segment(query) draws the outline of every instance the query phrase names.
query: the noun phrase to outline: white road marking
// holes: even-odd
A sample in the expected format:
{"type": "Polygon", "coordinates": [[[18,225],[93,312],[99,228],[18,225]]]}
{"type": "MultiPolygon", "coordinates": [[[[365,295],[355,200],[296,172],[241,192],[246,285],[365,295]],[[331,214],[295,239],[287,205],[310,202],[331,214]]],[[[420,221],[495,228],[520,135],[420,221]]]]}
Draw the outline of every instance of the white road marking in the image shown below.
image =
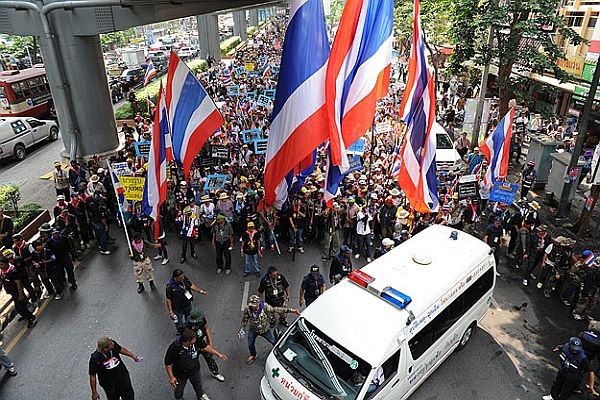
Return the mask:
{"type": "Polygon", "coordinates": [[[492,295],[491,303],[494,308],[498,311],[502,311],[502,310],[497,302],[493,296],[492,295]]]}
{"type": "Polygon", "coordinates": [[[241,310],[242,312],[245,308],[246,307],[248,298],[250,285],[249,281],[246,281],[244,284],[244,289],[241,306],[241,310]]]}

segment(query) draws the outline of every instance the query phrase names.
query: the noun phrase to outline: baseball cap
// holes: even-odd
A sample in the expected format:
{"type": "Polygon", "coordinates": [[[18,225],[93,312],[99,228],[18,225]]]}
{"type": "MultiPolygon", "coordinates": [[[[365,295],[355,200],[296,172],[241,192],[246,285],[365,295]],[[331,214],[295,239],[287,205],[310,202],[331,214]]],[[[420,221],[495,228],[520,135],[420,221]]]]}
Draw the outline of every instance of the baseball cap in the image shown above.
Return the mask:
{"type": "Polygon", "coordinates": [[[569,349],[574,352],[579,352],[583,350],[582,345],[582,343],[580,339],[576,337],[571,337],[569,340],[569,349]]]}
{"type": "Polygon", "coordinates": [[[315,264],[313,265],[312,265],[310,270],[312,271],[310,272],[319,272],[319,266],[315,264]]]}
{"type": "Polygon", "coordinates": [[[343,245],[340,247],[340,251],[343,253],[352,253],[352,249],[348,246],[347,245],[343,245]]]}
{"type": "Polygon", "coordinates": [[[205,316],[203,312],[199,309],[192,309],[189,316],[188,321],[192,323],[201,323],[205,318],[205,316]]]}

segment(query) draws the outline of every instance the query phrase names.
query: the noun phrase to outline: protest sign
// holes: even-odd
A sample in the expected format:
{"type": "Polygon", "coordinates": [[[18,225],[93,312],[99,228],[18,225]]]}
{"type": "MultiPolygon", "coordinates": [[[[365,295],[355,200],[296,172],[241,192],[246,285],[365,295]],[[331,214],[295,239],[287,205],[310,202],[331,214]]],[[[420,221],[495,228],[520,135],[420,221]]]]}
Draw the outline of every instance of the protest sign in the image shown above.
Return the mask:
{"type": "Polygon", "coordinates": [[[500,202],[504,203],[508,205],[512,205],[516,197],[517,193],[519,189],[519,185],[506,182],[498,182],[493,185],[490,194],[490,201],[500,202]]]}
{"type": "Polygon", "coordinates": [[[248,71],[247,75],[248,75],[249,78],[256,78],[260,77],[260,73],[258,71],[254,70],[252,71],[248,71]]]}
{"type": "Polygon", "coordinates": [[[244,67],[246,71],[253,71],[255,68],[255,64],[251,62],[248,62],[244,64],[244,67]]]}
{"type": "Polygon", "coordinates": [[[348,154],[355,155],[360,155],[364,154],[365,150],[365,139],[361,138],[357,140],[357,141],[350,145],[350,146],[347,150],[348,154]]]}
{"type": "Polygon", "coordinates": [[[120,176],[128,176],[133,174],[133,173],[126,162],[119,162],[117,163],[112,163],[111,165],[115,175],[120,176]]]}
{"type": "Polygon", "coordinates": [[[205,168],[215,166],[216,164],[216,159],[215,159],[211,157],[200,157],[200,163],[201,167],[205,168]]]}
{"type": "Polygon", "coordinates": [[[349,169],[344,173],[347,174],[362,170],[363,168],[361,158],[362,157],[354,155],[356,156],[351,156],[348,158],[349,164],[349,169]]]}
{"type": "Polygon", "coordinates": [[[139,142],[134,142],[134,146],[135,150],[137,156],[141,156],[147,158],[149,154],[151,146],[151,141],[143,141],[139,142]]]}
{"type": "Polygon", "coordinates": [[[124,190],[124,195],[127,200],[136,201],[141,201],[143,196],[144,184],[145,178],[141,177],[125,176],[119,176],[119,180],[124,190]]]}
{"type": "Polygon", "coordinates": [[[245,130],[241,132],[243,141],[245,143],[253,142],[254,141],[262,138],[262,133],[259,129],[255,128],[249,130],[245,130]]]}
{"type": "Polygon", "coordinates": [[[271,65],[271,72],[274,74],[279,74],[280,68],[280,66],[278,65],[271,65]]]}
{"type": "Polygon", "coordinates": [[[216,145],[212,145],[211,148],[211,157],[219,159],[229,159],[229,150],[226,146],[216,145]]]}
{"type": "Polygon", "coordinates": [[[477,197],[478,193],[477,180],[476,175],[465,175],[460,178],[458,184],[458,194],[459,200],[463,200],[469,197],[473,198],[477,197]]]}
{"type": "Polygon", "coordinates": [[[274,100],[275,98],[276,90],[274,89],[268,89],[264,91],[264,96],[270,98],[268,99],[274,100]]]}
{"type": "Polygon", "coordinates": [[[268,140],[266,139],[258,139],[254,141],[254,153],[257,154],[262,154],[266,153],[267,146],[268,140]]]}
{"type": "Polygon", "coordinates": [[[376,124],[375,129],[378,134],[386,133],[391,131],[391,123],[389,122],[383,122],[376,124]]]}
{"type": "Polygon", "coordinates": [[[218,174],[214,174],[212,175],[208,175],[204,186],[204,190],[211,190],[215,189],[217,190],[222,189],[225,185],[227,179],[227,175],[218,174]]]}
{"type": "Polygon", "coordinates": [[[230,96],[239,96],[240,92],[240,89],[238,85],[232,85],[227,87],[227,94],[230,96]]]}
{"type": "Polygon", "coordinates": [[[271,103],[272,103],[271,99],[262,94],[260,95],[259,95],[258,99],[256,102],[256,103],[258,106],[271,107],[271,103]]]}
{"type": "Polygon", "coordinates": [[[240,66],[235,68],[235,75],[242,75],[246,74],[246,70],[244,66],[240,66]]]}
{"type": "Polygon", "coordinates": [[[253,92],[247,92],[246,95],[246,101],[253,100],[251,101],[255,101],[257,96],[257,92],[255,91],[251,91],[253,92]]]}

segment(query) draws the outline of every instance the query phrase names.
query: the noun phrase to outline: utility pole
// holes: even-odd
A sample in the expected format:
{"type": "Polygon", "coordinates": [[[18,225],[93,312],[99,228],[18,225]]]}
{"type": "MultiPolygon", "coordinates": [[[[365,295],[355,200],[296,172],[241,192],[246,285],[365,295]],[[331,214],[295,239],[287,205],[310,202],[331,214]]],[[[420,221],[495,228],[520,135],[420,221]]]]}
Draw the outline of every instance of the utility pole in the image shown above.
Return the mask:
{"type": "Polygon", "coordinates": [[[566,214],[569,198],[573,183],[577,179],[570,179],[569,175],[571,172],[577,165],[584,143],[590,117],[592,107],[600,78],[600,58],[596,64],[596,65],[589,92],[587,96],[582,115],[577,128],[578,135],[574,151],[571,156],[570,162],[566,174],[567,174],[560,198],[557,217],[564,217],[566,214]]]}
{"type": "MultiPolygon", "coordinates": [[[[471,149],[478,147],[479,143],[479,136],[483,113],[485,98],[487,91],[488,80],[491,61],[490,59],[484,66],[480,84],[479,99],[478,99],[473,128],[473,133],[471,141],[471,149]]],[[[487,47],[491,48],[493,44],[493,25],[491,25],[489,29],[488,34],[487,47]]]]}
{"type": "Polygon", "coordinates": [[[600,159],[598,159],[592,175],[592,187],[590,193],[590,197],[587,199],[580,216],[575,226],[575,230],[579,233],[583,233],[589,224],[592,217],[595,206],[599,198],[600,192],[600,185],[596,183],[596,178],[600,164],[600,159]]]}

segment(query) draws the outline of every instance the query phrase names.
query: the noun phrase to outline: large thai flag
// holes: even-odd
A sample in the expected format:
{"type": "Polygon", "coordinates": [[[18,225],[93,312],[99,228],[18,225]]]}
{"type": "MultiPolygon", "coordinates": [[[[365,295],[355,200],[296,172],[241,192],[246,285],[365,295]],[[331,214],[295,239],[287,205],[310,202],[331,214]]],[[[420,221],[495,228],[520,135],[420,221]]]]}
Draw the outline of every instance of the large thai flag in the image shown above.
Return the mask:
{"type": "Polygon", "coordinates": [[[489,165],[485,177],[485,181],[493,183],[507,176],[510,158],[510,148],[512,133],[512,128],[515,112],[515,108],[511,107],[507,114],[503,118],[495,129],[485,140],[480,147],[481,153],[487,158],[489,165]]]}
{"type": "Polygon", "coordinates": [[[393,35],[393,0],[347,0],[331,51],[327,68],[326,87],[326,96],[330,138],[331,160],[334,165],[348,166],[346,148],[356,141],[370,129],[375,114],[376,102],[388,93],[393,35]]]}
{"type": "Polygon", "coordinates": [[[142,201],[142,211],[154,220],[154,237],[158,240],[160,219],[160,206],[166,200],[167,192],[167,162],[172,160],[172,152],[167,109],[166,105],[165,94],[161,85],[158,96],[159,102],[159,107],[155,115],[154,127],[148,160],[147,171],[148,171],[144,186],[142,201]]]}
{"type": "Polygon", "coordinates": [[[419,1],[415,0],[413,23],[413,37],[411,53],[408,68],[408,79],[400,109],[400,115],[406,124],[406,131],[400,155],[402,159],[398,179],[398,183],[403,190],[407,198],[415,210],[419,212],[433,212],[437,210],[439,205],[437,190],[436,169],[436,140],[435,135],[431,135],[431,128],[435,118],[435,85],[426,63],[424,39],[420,24],[419,1]]]}
{"type": "Polygon", "coordinates": [[[188,67],[175,53],[171,52],[170,56],[166,92],[166,101],[169,118],[173,150],[175,160],[183,166],[184,174],[188,176],[193,160],[209,137],[224,124],[224,120],[213,100],[208,96],[205,90],[188,67]]]}
{"type": "Polygon", "coordinates": [[[288,187],[285,177],[327,139],[327,117],[325,103],[325,79],[329,49],[322,4],[321,0],[292,0],[288,27],[286,31],[279,76],[265,161],[265,199],[267,204],[280,208],[287,198],[288,187]]]}
{"type": "Polygon", "coordinates": [[[144,79],[144,86],[148,85],[152,79],[153,78],[157,77],[157,72],[154,65],[151,59],[147,65],[147,66],[144,79]]]}

